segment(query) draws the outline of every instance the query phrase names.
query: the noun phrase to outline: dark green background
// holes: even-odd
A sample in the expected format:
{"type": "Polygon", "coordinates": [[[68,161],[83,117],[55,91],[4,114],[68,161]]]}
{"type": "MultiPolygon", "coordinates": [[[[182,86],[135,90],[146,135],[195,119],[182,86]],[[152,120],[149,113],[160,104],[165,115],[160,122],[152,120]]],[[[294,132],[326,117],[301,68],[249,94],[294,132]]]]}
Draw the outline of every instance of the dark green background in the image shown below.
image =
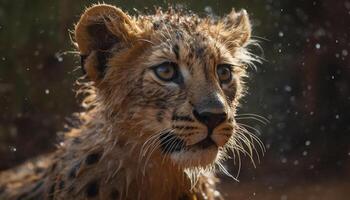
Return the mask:
{"type": "MultiPolygon", "coordinates": [[[[239,113],[254,113],[267,117],[272,123],[264,126],[255,121],[241,121],[257,128],[261,132],[256,134],[263,140],[268,150],[256,170],[245,158],[239,184],[224,177],[221,187],[228,199],[305,199],[346,200],[348,191],[350,175],[350,41],[350,1],[341,0],[337,1],[331,0],[316,1],[290,0],[280,1],[262,0],[172,1],[107,1],[133,13],[132,7],[141,10],[147,6],[151,11],[154,6],[182,5],[203,15],[211,8],[215,14],[222,16],[233,8],[245,8],[250,15],[254,26],[253,36],[260,39],[264,52],[255,51],[266,59],[265,63],[257,65],[257,71],[252,70],[249,82],[250,93],[244,100],[244,106],[239,113]]],[[[29,158],[54,149],[54,145],[58,142],[55,136],[57,132],[66,130],[64,124],[70,123],[71,113],[79,111],[78,103],[74,96],[73,87],[75,79],[80,76],[79,61],[69,37],[69,32],[85,7],[89,6],[96,1],[70,0],[0,0],[0,169],[5,169],[18,164],[29,158]]],[[[233,174],[237,168],[229,161],[227,165],[233,174]]]]}

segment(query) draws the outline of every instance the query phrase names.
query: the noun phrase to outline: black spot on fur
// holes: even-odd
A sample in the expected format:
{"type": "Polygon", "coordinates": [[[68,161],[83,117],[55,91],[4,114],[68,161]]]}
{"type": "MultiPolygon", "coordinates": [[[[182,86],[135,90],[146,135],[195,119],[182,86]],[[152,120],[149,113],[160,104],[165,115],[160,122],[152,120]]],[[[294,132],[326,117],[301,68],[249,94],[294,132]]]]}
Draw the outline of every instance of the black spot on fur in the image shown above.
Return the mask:
{"type": "Polygon", "coordinates": [[[76,138],[73,139],[73,143],[76,144],[80,144],[81,143],[81,139],[76,137],[76,138]]]}
{"type": "Polygon", "coordinates": [[[90,154],[86,157],[85,162],[86,165],[91,165],[97,163],[99,161],[101,154],[99,153],[94,153],[90,154]]]}
{"type": "Polygon", "coordinates": [[[33,186],[33,190],[32,188],[31,193],[33,193],[39,189],[43,184],[43,181],[38,182],[35,186],[34,188],[33,186]]]}
{"type": "Polygon", "coordinates": [[[86,188],[86,195],[89,199],[90,198],[97,196],[99,192],[99,186],[97,181],[93,181],[89,183],[86,188]]]}
{"type": "Polygon", "coordinates": [[[176,45],[174,45],[172,49],[175,55],[177,60],[179,60],[179,47],[176,43],[176,45]]]}
{"type": "Polygon", "coordinates": [[[190,126],[173,126],[174,129],[190,130],[198,129],[196,127],[190,126]]]}
{"type": "Polygon", "coordinates": [[[120,194],[118,190],[117,189],[113,189],[110,195],[111,199],[112,200],[118,200],[120,196],[120,194]]]}
{"type": "Polygon", "coordinates": [[[75,189],[76,188],[72,185],[70,185],[68,189],[68,193],[72,193],[75,189]]]}
{"type": "Polygon", "coordinates": [[[183,121],[196,122],[189,116],[183,116],[173,115],[172,120],[177,121],[183,121]]]}
{"type": "Polygon", "coordinates": [[[21,194],[16,200],[24,200],[28,195],[28,193],[23,193],[25,194],[21,194]]]}
{"type": "Polygon", "coordinates": [[[178,199],[181,200],[190,200],[192,199],[188,196],[190,195],[184,194],[178,199]]]}
{"type": "Polygon", "coordinates": [[[162,122],[163,121],[163,117],[164,113],[163,111],[159,111],[156,116],[156,118],[158,122],[162,122]]]}
{"type": "Polygon", "coordinates": [[[5,187],[4,186],[0,186],[0,194],[1,194],[5,191],[5,187]]]}
{"type": "Polygon", "coordinates": [[[63,190],[65,186],[65,184],[64,180],[61,180],[59,183],[59,190],[63,190]]]}
{"type": "Polygon", "coordinates": [[[160,24],[161,25],[159,21],[153,23],[153,28],[154,30],[158,30],[160,28],[160,24]]]}
{"type": "Polygon", "coordinates": [[[56,169],[57,165],[57,163],[53,163],[51,166],[51,172],[52,172],[56,169]]]}
{"type": "Polygon", "coordinates": [[[80,162],[78,163],[72,167],[68,175],[69,178],[72,179],[76,177],[77,173],[78,169],[79,170],[81,163],[80,162]]]}
{"type": "MultiPolygon", "coordinates": [[[[29,192],[26,192],[20,195],[17,199],[18,200],[22,200],[27,199],[28,196],[34,193],[43,185],[43,181],[38,182],[29,192]]],[[[34,198],[29,198],[32,199],[36,199],[34,198]]]]}
{"type": "Polygon", "coordinates": [[[202,57],[205,51],[203,47],[198,47],[200,48],[197,48],[195,52],[197,57],[200,58],[202,57]]]}
{"type": "Polygon", "coordinates": [[[35,167],[35,173],[38,173],[36,174],[43,172],[44,170],[45,169],[41,167],[37,167],[36,169],[35,167]]]}

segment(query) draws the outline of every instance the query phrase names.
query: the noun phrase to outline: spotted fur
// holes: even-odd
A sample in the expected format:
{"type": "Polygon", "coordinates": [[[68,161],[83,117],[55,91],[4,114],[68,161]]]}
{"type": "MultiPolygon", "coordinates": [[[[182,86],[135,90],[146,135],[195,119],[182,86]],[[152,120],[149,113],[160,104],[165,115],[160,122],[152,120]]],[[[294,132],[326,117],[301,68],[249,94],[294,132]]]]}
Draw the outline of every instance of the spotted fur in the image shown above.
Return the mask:
{"type": "Polygon", "coordinates": [[[239,101],[245,90],[243,79],[246,75],[245,70],[254,60],[246,47],[253,42],[250,38],[251,28],[247,13],[243,10],[239,12],[234,11],[219,20],[208,17],[201,18],[193,13],[171,9],[163,12],[160,8],[152,15],[141,14],[133,18],[116,7],[104,4],[98,4],[87,9],[82,15],[75,28],[75,39],[77,48],[81,56],[83,70],[90,82],[82,83],[79,93],[88,94],[82,104],[86,111],[79,114],[81,125],[68,131],[56,151],[35,161],[31,161],[21,167],[0,173],[0,199],[78,199],[179,200],[189,199],[193,200],[218,199],[222,198],[215,188],[216,179],[212,173],[224,158],[228,150],[243,150],[245,144],[250,144],[247,138],[239,137],[235,116],[239,101]],[[167,82],[158,79],[153,68],[165,62],[173,63],[177,68],[179,74],[173,81],[167,82]],[[217,74],[217,69],[220,64],[229,65],[232,78],[228,84],[221,83],[217,74]],[[200,113],[224,113],[226,117],[219,122],[209,123],[207,118],[200,113]]]}

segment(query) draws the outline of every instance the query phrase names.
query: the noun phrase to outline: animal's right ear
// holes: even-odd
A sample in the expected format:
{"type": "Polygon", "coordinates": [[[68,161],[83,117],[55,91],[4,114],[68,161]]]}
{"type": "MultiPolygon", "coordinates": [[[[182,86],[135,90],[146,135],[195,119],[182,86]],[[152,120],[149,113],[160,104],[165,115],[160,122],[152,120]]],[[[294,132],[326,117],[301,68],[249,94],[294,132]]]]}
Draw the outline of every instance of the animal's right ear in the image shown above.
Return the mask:
{"type": "Polygon", "coordinates": [[[75,40],[81,56],[82,66],[83,70],[91,80],[98,82],[103,76],[108,65],[108,60],[112,53],[127,47],[134,41],[139,30],[136,24],[130,16],[129,16],[120,9],[106,4],[98,4],[100,5],[95,5],[87,9],[82,15],[75,28],[75,40]]]}

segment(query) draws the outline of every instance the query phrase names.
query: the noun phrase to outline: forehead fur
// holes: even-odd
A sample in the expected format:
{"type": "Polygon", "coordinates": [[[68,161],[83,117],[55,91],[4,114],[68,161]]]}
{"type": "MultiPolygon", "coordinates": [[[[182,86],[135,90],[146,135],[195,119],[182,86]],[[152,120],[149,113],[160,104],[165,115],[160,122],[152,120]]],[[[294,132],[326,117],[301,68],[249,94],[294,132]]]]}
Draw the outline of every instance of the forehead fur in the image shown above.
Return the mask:
{"type": "MultiPolygon", "coordinates": [[[[75,36],[80,52],[87,57],[86,62],[84,67],[91,79],[97,82],[103,77],[103,72],[108,64],[108,59],[113,58],[115,64],[120,66],[124,65],[128,62],[135,63],[138,59],[146,50],[149,56],[151,52],[156,54],[160,47],[169,51],[176,55],[176,61],[182,56],[188,58],[195,56],[199,59],[207,57],[215,58],[224,62],[242,66],[254,60],[246,48],[250,41],[250,24],[247,13],[243,10],[239,12],[234,11],[222,18],[206,16],[202,17],[192,13],[170,8],[166,11],[159,9],[153,14],[149,15],[141,14],[132,17],[116,7],[102,4],[93,6],[85,11],[76,27],[75,36]]],[[[165,50],[162,53],[165,58],[170,58],[169,53],[164,55],[165,50]]]]}

